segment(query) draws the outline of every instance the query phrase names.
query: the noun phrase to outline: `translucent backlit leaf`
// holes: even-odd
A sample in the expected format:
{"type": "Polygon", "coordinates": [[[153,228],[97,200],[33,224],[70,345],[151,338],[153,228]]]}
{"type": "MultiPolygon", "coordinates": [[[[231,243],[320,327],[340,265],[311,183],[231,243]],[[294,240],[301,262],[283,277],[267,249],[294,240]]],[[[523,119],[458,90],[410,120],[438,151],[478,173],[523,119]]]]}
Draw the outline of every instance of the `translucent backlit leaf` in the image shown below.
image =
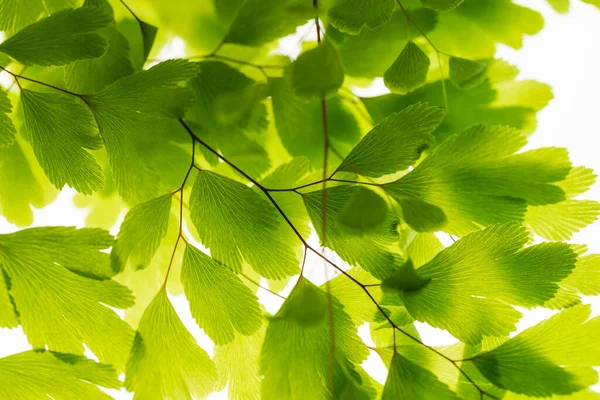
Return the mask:
{"type": "Polygon", "coordinates": [[[299,270],[299,262],[288,244],[283,241],[279,234],[280,219],[275,209],[258,193],[241,183],[208,171],[201,171],[196,178],[190,198],[191,219],[195,226],[204,245],[211,249],[211,256],[236,271],[241,271],[243,259],[263,276],[270,278],[280,278],[293,275],[299,270]]]}
{"type": "Polygon", "coordinates": [[[516,336],[493,350],[474,357],[472,361],[485,377],[498,386],[514,392],[539,397],[545,397],[555,394],[564,395],[574,393],[583,389],[597,381],[597,374],[592,367],[600,364],[600,353],[595,345],[600,338],[600,318],[588,319],[590,315],[590,306],[582,305],[567,309],[516,336]]]}
{"type": "Polygon", "coordinates": [[[576,255],[566,243],[545,243],[522,249],[528,240],[527,230],[517,224],[511,223],[491,227],[471,234],[438,253],[432,260],[419,268],[416,272],[420,278],[431,281],[415,290],[402,289],[398,291],[408,311],[417,319],[446,330],[464,342],[474,344],[480,342],[484,336],[504,336],[515,330],[514,326],[521,314],[509,305],[529,307],[539,306],[553,297],[559,288],[559,283],[571,273],[575,266],[576,255]]]}
{"type": "Polygon", "coordinates": [[[405,94],[419,87],[425,82],[430,64],[429,58],[413,41],[408,41],[406,45],[396,60],[384,73],[384,82],[387,88],[394,93],[405,94]]]}
{"type": "Polygon", "coordinates": [[[407,108],[399,113],[393,114],[374,127],[354,148],[337,169],[339,171],[355,172],[370,177],[378,177],[386,174],[390,174],[407,168],[420,158],[422,152],[434,144],[434,139],[431,133],[440,122],[443,116],[443,110],[436,107],[430,107],[421,103],[407,108]]]}
{"type": "Polygon", "coordinates": [[[24,65],[39,65],[43,66],[64,65],[77,60],[102,57],[106,50],[106,41],[100,36],[94,32],[110,23],[111,17],[102,9],[98,7],[85,6],[77,9],[69,9],[57,12],[21,30],[13,36],[0,44],[0,52],[4,52],[24,65]]]}
{"type": "Polygon", "coordinates": [[[0,89],[0,146],[6,146],[12,144],[14,140],[16,134],[16,130],[12,121],[8,115],[12,112],[12,106],[9,98],[4,90],[0,89]]]}
{"type": "Polygon", "coordinates": [[[199,347],[195,340],[182,323],[169,300],[165,291],[161,290],[147,308],[141,320],[131,350],[125,382],[126,389],[135,393],[134,400],[157,400],[167,398],[185,399],[198,398],[203,398],[213,391],[217,378],[217,372],[214,364],[203,349],[199,347]]]}
{"type": "Polygon", "coordinates": [[[128,263],[135,270],[143,269],[147,267],[158,249],[162,240],[167,235],[172,199],[172,194],[167,194],[150,201],[138,204],[127,213],[118,233],[117,240],[111,252],[112,269],[116,271],[122,271],[128,263]]]}
{"type": "Polygon", "coordinates": [[[342,86],[344,79],[344,72],[338,52],[330,40],[325,40],[316,47],[301,54],[296,61],[291,64],[289,68],[289,77],[293,91],[298,95],[304,97],[323,96],[330,93],[334,93],[342,86]]]}
{"type": "Polygon", "coordinates": [[[101,166],[88,151],[101,148],[101,141],[93,116],[83,101],[73,96],[61,93],[46,93],[23,90],[21,96],[26,132],[39,162],[51,182],[60,190],[65,184],[86,195],[103,188],[105,181],[101,166]]]}
{"type": "Polygon", "coordinates": [[[374,29],[386,22],[390,19],[395,8],[394,0],[337,0],[333,6],[328,11],[328,16],[330,23],[340,31],[355,35],[359,33],[365,25],[369,29],[374,29]]]}
{"type": "Polygon", "coordinates": [[[257,331],[261,325],[261,312],[256,297],[228,267],[214,260],[189,244],[184,253],[181,277],[190,306],[191,311],[199,326],[203,328],[215,343],[221,345],[231,342],[237,333],[248,336],[257,331]]]}
{"type": "Polygon", "coordinates": [[[27,229],[0,237],[0,258],[3,271],[10,281],[10,294],[14,302],[18,317],[30,343],[36,349],[47,348],[64,353],[84,354],[83,341],[101,361],[117,366],[119,370],[123,369],[134,332],[109,306],[116,308],[127,308],[133,304],[133,297],[129,289],[109,279],[112,275],[107,254],[98,252],[112,245],[113,239],[107,232],[99,229],[78,229],[63,227],[44,227],[27,229]]]}

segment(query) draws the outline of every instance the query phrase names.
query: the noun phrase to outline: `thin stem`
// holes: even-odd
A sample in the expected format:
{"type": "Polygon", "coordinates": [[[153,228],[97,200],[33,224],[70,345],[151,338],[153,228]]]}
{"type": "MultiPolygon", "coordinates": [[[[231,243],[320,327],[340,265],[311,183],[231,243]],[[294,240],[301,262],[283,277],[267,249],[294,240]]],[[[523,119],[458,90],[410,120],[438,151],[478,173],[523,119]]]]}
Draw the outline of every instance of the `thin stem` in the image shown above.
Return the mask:
{"type": "Polygon", "coordinates": [[[302,260],[300,276],[301,277],[303,276],[306,260],[308,249],[305,247],[303,250],[303,260],[302,260]]]}
{"type": "Polygon", "coordinates": [[[430,45],[436,52],[439,52],[438,48],[436,47],[426,34],[410,16],[402,4],[400,0],[396,0],[396,2],[399,6],[406,18],[408,22],[410,22],[421,35],[430,45]]]}
{"type": "Polygon", "coordinates": [[[143,21],[140,20],[130,7],[126,4],[124,0],[120,0],[121,4],[124,6],[137,22],[141,25],[143,21]]]}
{"type": "Polygon", "coordinates": [[[240,273],[240,275],[244,277],[247,280],[254,284],[261,289],[262,289],[284,300],[287,298],[263,286],[259,283],[254,280],[243,273],[240,273]]]}
{"type": "MultiPolygon", "coordinates": [[[[408,13],[402,4],[400,0],[396,0],[396,2],[402,11],[406,18],[409,23],[413,25],[420,34],[428,43],[432,47],[436,54],[440,70],[441,79],[444,105],[446,112],[448,109],[448,103],[446,86],[445,77],[443,71],[443,66],[441,58],[441,54],[446,54],[438,49],[428,36],[412,18],[408,13]]],[[[407,41],[409,38],[407,36],[407,41]]]]}
{"type": "Polygon", "coordinates": [[[188,57],[190,59],[210,59],[210,58],[229,62],[237,64],[251,67],[262,70],[267,69],[283,69],[287,67],[284,65],[266,65],[258,64],[247,61],[237,59],[232,57],[215,54],[214,51],[208,54],[188,57]]]}
{"type": "Polygon", "coordinates": [[[181,185],[172,195],[179,193],[180,198],[179,205],[179,220],[178,235],[173,249],[165,276],[163,284],[163,290],[166,290],[167,283],[172,267],[174,259],[178,246],[180,240],[182,239],[187,244],[188,244],[187,240],[183,236],[183,205],[184,189],[187,182],[191,173],[195,166],[195,140],[192,136],[192,149],[191,160],[190,165],[185,175],[181,185]]]}
{"type": "Polygon", "coordinates": [[[40,85],[45,86],[64,93],[74,96],[78,97],[85,101],[84,95],[75,93],[47,83],[43,82],[14,73],[0,65],[0,69],[6,72],[12,76],[15,80],[18,86],[22,89],[21,84],[17,81],[20,79],[32,82],[40,85]]]}

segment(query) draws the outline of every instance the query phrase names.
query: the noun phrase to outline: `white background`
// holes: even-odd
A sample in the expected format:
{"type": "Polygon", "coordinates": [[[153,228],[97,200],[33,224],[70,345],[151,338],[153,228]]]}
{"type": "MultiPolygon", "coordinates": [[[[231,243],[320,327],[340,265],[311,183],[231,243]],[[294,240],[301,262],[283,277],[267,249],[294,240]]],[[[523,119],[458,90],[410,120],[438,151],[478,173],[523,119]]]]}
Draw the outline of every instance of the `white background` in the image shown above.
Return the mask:
{"type": "MultiPolygon", "coordinates": [[[[538,114],[538,128],[530,141],[530,147],[553,146],[568,148],[574,165],[583,165],[600,171],[600,55],[600,10],[575,0],[568,15],[558,15],[542,0],[521,0],[520,4],[536,9],[543,14],[546,22],[544,30],[536,36],[526,38],[523,48],[517,51],[500,45],[497,55],[521,68],[520,79],[536,79],[552,86],[555,97],[548,106],[538,114]]],[[[82,226],[86,212],[71,205],[72,191],[66,189],[52,205],[42,210],[35,210],[34,226],[55,225],[71,225],[82,226]]],[[[0,329],[0,357],[31,349],[19,327],[12,330],[0,329]]],[[[193,321],[184,298],[172,299],[184,322],[203,347],[212,355],[212,344],[193,321]]],[[[572,242],[588,245],[591,252],[600,253],[600,222],[573,236],[572,242]]],[[[433,345],[451,344],[454,340],[448,333],[419,324],[419,328],[426,343],[433,345]]],[[[372,354],[363,366],[380,382],[385,382],[386,370],[380,360],[372,354]]],[[[519,326],[521,330],[552,314],[547,310],[528,311],[519,326]]],[[[266,303],[268,310],[274,313],[281,303],[271,295],[262,291],[259,298],[266,303]]],[[[182,44],[176,40],[163,56],[181,56],[182,44]]],[[[297,37],[281,43],[286,53],[296,53],[297,37]]],[[[17,228],[0,217],[0,233],[14,232],[17,228]]],[[[584,197],[600,201],[600,185],[596,184],[584,197]]],[[[594,315],[600,314],[600,298],[586,298],[585,302],[592,303],[594,315]]],[[[322,270],[322,265],[313,258],[308,258],[308,265],[311,271],[322,270]]],[[[130,393],[111,391],[119,399],[130,399],[130,393]]],[[[209,399],[227,399],[226,393],[214,393],[209,399]]],[[[364,327],[359,330],[365,341],[370,341],[364,327]]],[[[3,76],[0,82],[5,83],[7,78],[3,76]]],[[[322,277],[314,277],[320,281],[322,277]]]]}

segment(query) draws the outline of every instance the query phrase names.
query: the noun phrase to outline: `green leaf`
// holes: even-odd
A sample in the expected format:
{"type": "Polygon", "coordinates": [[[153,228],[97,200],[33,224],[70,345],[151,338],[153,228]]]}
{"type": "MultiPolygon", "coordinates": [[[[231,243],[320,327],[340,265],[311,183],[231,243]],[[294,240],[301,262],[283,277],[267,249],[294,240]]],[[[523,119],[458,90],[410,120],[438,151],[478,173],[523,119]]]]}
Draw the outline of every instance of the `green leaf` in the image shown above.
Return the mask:
{"type": "Polygon", "coordinates": [[[14,144],[4,147],[0,146],[0,207],[2,211],[2,215],[10,222],[20,226],[25,226],[30,225],[33,221],[33,214],[31,206],[42,207],[52,200],[52,196],[48,196],[44,191],[45,187],[41,185],[37,175],[32,169],[24,153],[22,145],[18,140],[12,143],[14,144]]]}
{"type": "Polygon", "coordinates": [[[497,44],[501,43],[514,48],[521,48],[525,35],[533,35],[539,32],[545,25],[541,14],[531,9],[507,0],[487,0],[483,2],[476,0],[465,0],[461,5],[451,12],[439,14],[436,28],[427,36],[434,44],[448,54],[468,59],[484,59],[493,57],[495,53],[497,44]],[[513,21],[509,24],[504,22],[513,21]]]}
{"type": "Polygon", "coordinates": [[[441,230],[447,223],[447,217],[442,209],[432,204],[411,197],[393,196],[401,207],[404,221],[413,229],[418,232],[429,232],[441,230]]]}
{"type": "Polygon", "coordinates": [[[0,327],[9,328],[15,328],[19,326],[17,311],[14,305],[14,301],[11,296],[9,292],[12,284],[9,276],[4,273],[4,271],[1,271],[3,276],[0,280],[0,327]]]}
{"type": "Polygon", "coordinates": [[[126,308],[134,304],[130,290],[108,278],[112,275],[107,254],[99,251],[112,245],[113,239],[107,232],[99,229],[77,229],[64,227],[45,227],[21,230],[15,233],[0,236],[0,260],[4,272],[11,282],[10,291],[23,329],[31,345],[36,349],[47,348],[64,353],[84,354],[83,341],[101,361],[114,365],[120,371],[124,366],[133,335],[131,328],[111,308],[126,308]]]}
{"type": "Polygon", "coordinates": [[[587,304],[569,308],[529,329],[524,331],[491,351],[475,356],[472,362],[486,378],[496,385],[516,393],[539,397],[546,397],[554,394],[565,395],[577,392],[597,382],[597,374],[592,367],[600,364],[600,352],[596,345],[600,337],[600,318],[589,319],[591,309],[587,304]]]}
{"type": "Polygon", "coordinates": [[[381,399],[383,400],[406,399],[457,399],[457,395],[453,392],[431,372],[412,362],[408,359],[398,353],[394,353],[381,399]]]}
{"type": "MultiPolygon", "coordinates": [[[[129,57],[130,46],[126,38],[118,31],[114,19],[109,25],[98,30],[96,33],[104,39],[107,44],[106,51],[101,57],[88,60],[80,60],[66,66],[65,71],[65,81],[68,89],[78,93],[95,93],[101,91],[114,82],[123,77],[133,74],[134,70],[129,57]]],[[[112,16],[112,9],[106,0],[87,0],[85,6],[96,6],[100,7],[112,16]]]]}
{"type": "Polygon", "coordinates": [[[427,74],[429,69],[430,63],[429,57],[412,41],[408,41],[406,45],[398,57],[390,67],[384,72],[384,82],[387,88],[394,93],[405,94],[414,90],[421,86],[426,80],[427,74]]]}
{"type": "MultiPolygon", "coordinates": [[[[570,1],[568,0],[547,0],[549,4],[553,7],[554,10],[560,13],[566,13],[569,11],[570,1]]],[[[591,0],[594,1],[596,0],[591,0]]]]}
{"type": "MultiPolygon", "coordinates": [[[[303,195],[303,199],[314,228],[323,242],[323,215],[322,204],[324,197],[326,206],[325,212],[326,216],[326,232],[324,245],[336,252],[340,257],[353,266],[359,266],[378,278],[383,279],[391,275],[403,262],[401,256],[390,249],[391,245],[398,240],[397,226],[399,221],[392,213],[388,213],[385,221],[377,229],[364,232],[350,232],[346,229],[341,229],[337,222],[339,213],[343,210],[344,206],[350,202],[357,190],[362,190],[355,186],[340,186],[326,189],[325,195],[322,191],[314,191],[303,195]]],[[[364,209],[362,213],[368,213],[369,209],[364,209]]]]}
{"type": "MultiPolygon", "coordinates": [[[[395,182],[382,186],[400,202],[408,198],[423,201],[442,210],[448,220],[445,231],[462,235],[484,226],[512,221],[522,221],[528,205],[540,205],[557,203],[565,199],[565,192],[556,185],[566,177],[572,167],[566,150],[557,148],[543,148],[512,155],[526,143],[524,133],[505,127],[495,127],[475,126],[462,133],[451,137],[439,146],[413,170],[395,182]],[[456,154],[460,154],[460,163],[456,162],[456,154]]],[[[431,224],[434,228],[440,227],[432,219],[431,224]]],[[[417,224],[415,228],[423,229],[423,225],[417,224]]]]}
{"type": "MultiPolygon", "coordinates": [[[[391,18],[388,22],[373,29],[364,29],[357,35],[351,35],[333,31],[330,27],[329,33],[331,37],[335,35],[344,68],[346,74],[352,76],[372,79],[377,77],[384,76],[385,71],[392,65],[409,41],[421,36],[408,21],[401,9],[396,9],[391,18]]],[[[428,35],[435,28],[438,16],[434,10],[422,8],[407,9],[407,13],[416,24],[428,35]]]]}
{"type": "Polygon", "coordinates": [[[56,66],[65,65],[77,60],[94,58],[98,58],[105,54],[106,46],[106,41],[94,31],[105,26],[110,23],[111,17],[102,9],[95,7],[85,7],[60,11],[33,24],[28,26],[0,44],[0,52],[4,52],[24,65],[56,66]]]}
{"type": "Polygon", "coordinates": [[[65,184],[84,194],[90,194],[103,188],[105,181],[101,166],[87,150],[94,150],[101,147],[101,140],[98,134],[98,129],[91,113],[84,103],[79,99],[69,95],[57,92],[45,93],[23,90],[21,96],[25,125],[26,130],[37,158],[49,179],[57,189],[61,189],[65,184]]]}
{"type": "Polygon", "coordinates": [[[315,16],[316,12],[311,3],[304,0],[246,0],[238,11],[223,42],[252,46],[259,46],[294,32],[296,28],[315,16]]]}
{"type": "Polygon", "coordinates": [[[336,359],[343,363],[360,364],[367,355],[366,348],[356,333],[356,328],[337,299],[330,297],[323,291],[304,278],[300,279],[280,309],[271,319],[268,325],[260,359],[261,373],[265,376],[262,385],[262,399],[301,398],[329,398],[328,383],[330,367],[340,368],[339,364],[331,366],[330,353],[335,350],[336,359]],[[335,348],[331,349],[332,333],[335,338],[335,348]],[[335,323],[330,327],[329,312],[335,323]]]}
{"type": "Polygon", "coordinates": [[[416,269],[428,262],[445,247],[436,236],[434,233],[428,232],[423,233],[411,233],[411,238],[406,240],[403,247],[408,258],[410,258],[416,269]]]}
{"type": "Polygon", "coordinates": [[[251,335],[259,329],[262,323],[261,318],[261,311],[256,297],[228,267],[214,260],[189,244],[184,254],[181,276],[187,299],[190,303],[191,312],[198,324],[211,338],[216,344],[221,345],[229,343],[234,339],[236,331],[245,336],[251,335]]]}
{"type": "Polygon", "coordinates": [[[147,59],[153,46],[156,36],[158,32],[158,28],[155,26],[145,22],[141,20],[138,20],[142,36],[143,50],[143,60],[147,59]]]}
{"type": "Polygon", "coordinates": [[[98,386],[117,389],[121,387],[116,371],[109,365],[97,363],[82,356],[44,351],[28,351],[8,356],[0,359],[0,380],[4,383],[0,387],[0,397],[7,399],[20,399],[29,400],[46,398],[50,397],[54,399],[71,399],[108,400],[113,398],[102,391],[98,386]]]}
{"type": "Polygon", "coordinates": [[[470,89],[481,84],[486,77],[487,65],[485,64],[458,57],[449,57],[449,79],[460,89],[470,89]]]}
{"type": "Polygon", "coordinates": [[[423,151],[433,146],[435,141],[431,133],[440,122],[443,117],[443,110],[436,107],[429,107],[425,104],[420,103],[407,108],[399,113],[393,114],[375,126],[354,148],[344,160],[337,170],[352,172],[371,177],[379,177],[386,174],[390,174],[407,168],[420,158],[423,151]]]}
{"type": "MultiPolygon", "coordinates": [[[[346,276],[342,275],[338,275],[322,285],[322,289],[327,290],[344,305],[344,310],[353,320],[358,327],[365,322],[372,322],[375,318],[378,309],[363,290],[346,276]]],[[[364,270],[360,268],[352,268],[346,271],[348,274],[364,284],[377,285],[379,281],[364,270]]],[[[369,292],[379,303],[381,299],[381,291],[379,287],[374,286],[369,288],[369,292]]]]}
{"type": "MultiPolygon", "coordinates": [[[[303,156],[308,158],[315,167],[322,168],[324,151],[323,124],[320,99],[305,99],[295,96],[288,79],[275,78],[270,80],[270,92],[272,99],[274,121],[280,138],[286,150],[293,156],[303,156]]],[[[343,102],[339,96],[332,96],[326,100],[328,131],[331,142],[337,149],[349,147],[361,138],[361,132],[358,120],[347,103],[343,102]]]]}
{"type": "Polygon", "coordinates": [[[590,200],[578,200],[568,199],[560,203],[540,206],[534,206],[528,207],[525,217],[525,222],[532,232],[548,240],[569,240],[572,235],[597,220],[600,213],[600,203],[590,200]]]}
{"type": "Polygon", "coordinates": [[[316,47],[301,54],[296,61],[291,64],[288,71],[291,82],[292,89],[296,95],[303,97],[325,96],[331,93],[335,93],[343,85],[344,79],[344,72],[338,52],[330,40],[326,39],[316,47]]]}
{"type": "Polygon", "coordinates": [[[49,0],[45,1],[41,0],[0,0],[0,31],[5,31],[7,35],[11,35],[18,31],[22,28],[36,21],[42,14],[55,12],[68,7],[76,7],[78,0],[49,0]]]}
{"type": "Polygon", "coordinates": [[[215,366],[203,349],[199,347],[195,340],[182,323],[168,298],[165,290],[161,290],[147,308],[140,322],[136,336],[132,346],[126,374],[125,385],[128,390],[135,393],[134,400],[157,400],[167,398],[180,399],[203,398],[213,391],[217,378],[217,372],[215,366]]]}
{"type": "Polygon", "coordinates": [[[13,33],[30,24],[36,21],[36,20],[44,10],[44,6],[41,0],[0,0],[0,31],[8,31],[9,33],[13,33]]]}
{"type": "Polygon", "coordinates": [[[383,224],[386,219],[388,208],[388,204],[377,194],[373,191],[362,186],[358,186],[355,191],[352,197],[349,201],[340,211],[337,218],[337,223],[341,226],[352,231],[361,232],[369,231],[375,229],[383,224]]]}
{"type": "Polygon", "coordinates": [[[407,309],[416,319],[446,330],[465,343],[476,344],[485,336],[507,336],[514,328],[521,314],[509,305],[516,305],[531,308],[542,304],[553,297],[559,288],[559,283],[570,274],[575,266],[576,256],[569,245],[560,243],[545,243],[522,249],[528,241],[527,229],[511,222],[510,224],[496,225],[480,231],[474,232],[438,253],[432,260],[419,268],[416,272],[421,279],[430,279],[428,284],[417,290],[397,290],[407,309]]]}
{"type": "Polygon", "coordinates": [[[250,336],[236,335],[231,343],[224,345],[216,346],[215,351],[214,361],[219,372],[219,389],[223,388],[227,385],[227,392],[229,400],[260,400],[261,386],[262,379],[259,369],[259,362],[261,349],[264,339],[266,327],[264,326],[250,336]]]}
{"type": "Polygon", "coordinates": [[[440,80],[429,83],[405,95],[390,94],[362,99],[365,106],[376,123],[392,114],[418,102],[427,102],[429,105],[446,108],[446,113],[443,120],[434,133],[438,145],[448,137],[478,124],[495,125],[504,125],[519,129],[527,136],[536,129],[536,112],[545,107],[553,96],[549,86],[530,80],[520,81],[516,80],[518,73],[517,69],[500,60],[489,61],[487,74],[488,78],[472,89],[463,90],[450,83],[445,85],[447,96],[443,97],[444,88],[440,80]]]}
{"type": "Polygon", "coordinates": [[[409,260],[401,267],[396,271],[395,271],[393,275],[383,281],[381,285],[383,291],[398,291],[413,292],[427,285],[431,279],[422,277],[417,273],[411,260],[409,260]]]}
{"type": "Polygon", "coordinates": [[[337,0],[334,5],[328,11],[329,22],[340,31],[355,35],[360,33],[364,26],[372,30],[385,23],[391,19],[395,6],[394,0],[337,0]]]}
{"type": "Polygon", "coordinates": [[[9,145],[13,143],[16,135],[16,130],[14,125],[11,119],[8,115],[12,112],[12,106],[7,94],[4,90],[0,89],[0,147],[9,145]]]}
{"type": "MultiPolygon", "coordinates": [[[[267,110],[262,101],[265,88],[236,69],[221,62],[207,61],[198,64],[199,74],[190,81],[190,87],[194,93],[195,99],[187,113],[187,119],[194,122],[197,127],[196,131],[201,129],[204,141],[248,173],[257,176],[267,171],[270,165],[269,156],[263,146],[264,135],[269,123],[267,117],[267,110]]],[[[218,163],[215,158],[211,164],[218,163]]]]}
{"type": "Polygon", "coordinates": [[[116,242],[111,252],[112,270],[117,271],[123,271],[128,263],[135,270],[144,269],[148,266],[156,253],[163,238],[167,235],[172,198],[170,193],[137,205],[128,212],[120,228],[116,242]]]}
{"type": "Polygon", "coordinates": [[[600,274],[600,255],[596,254],[590,254],[578,258],[575,269],[573,271],[569,276],[562,281],[560,285],[563,292],[570,293],[575,293],[578,298],[579,294],[587,296],[594,296],[600,294],[600,283],[597,278],[598,274],[600,274]]]}
{"type": "Polygon", "coordinates": [[[189,166],[189,157],[186,152],[174,142],[187,140],[185,132],[174,119],[182,118],[192,99],[191,91],[180,85],[196,75],[196,65],[185,60],[168,60],[149,69],[121,79],[99,93],[85,97],[94,113],[108,154],[113,176],[120,194],[125,201],[133,203],[149,200],[172,190],[180,185],[185,172],[189,166]],[[154,132],[151,136],[147,132],[154,132]]]}
{"type": "Polygon", "coordinates": [[[465,0],[420,0],[423,5],[430,8],[434,9],[438,11],[448,11],[452,10],[460,5],[465,0]]]}
{"type": "Polygon", "coordinates": [[[196,178],[189,201],[190,205],[191,219],[195,226],[203,244],[210,249],[212,257],[231,268],[236,272],[241,272],[242,260],[251,265],[258,273],[268,278],[281,278],[295,274],[299,269],[299,263],[289,244],[284,242],[279,233],[280,218],[273,206],[259,194],[244,184],[208,171],[201,171],[196,178]]]}

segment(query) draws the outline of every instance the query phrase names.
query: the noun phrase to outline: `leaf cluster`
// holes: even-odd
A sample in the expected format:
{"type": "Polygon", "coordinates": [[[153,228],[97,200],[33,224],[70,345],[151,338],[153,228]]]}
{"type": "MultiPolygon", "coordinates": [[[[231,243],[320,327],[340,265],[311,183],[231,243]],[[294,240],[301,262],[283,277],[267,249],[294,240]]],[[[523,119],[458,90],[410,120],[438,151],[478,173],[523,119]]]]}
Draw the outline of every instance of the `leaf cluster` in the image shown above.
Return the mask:
{"type": "MultiPolygon", "coordinates": [[[[498,43],[519,48],[525,36],[537,33],[544,25],[539,13],[510,0],[252,0],[184,1],[180,7],[166,1],[49,0],[0,0],[0,68],[15,84],[0,88],[0,209],[5,219],[23,229],[0,235],[0,328],[21,328],[33,350],[0,358],[0,399],[111,399],[106,390],[125,388],[139,400],[203,398],[223,389],[231,399],[522,399],[531,397],[593,399],[600,357],[600,321],[581,297],[600,294],[600,256],[567,241],[600,215],[600,203],[580,198],[597,178],[590,169],[573,165],[565,148],[523,149],[536,124],[536,115],[553,97],[547,84],[517,78],[518,69],[493,57],[498,43]],[[66,187],[76,190],[75,204],[88,210],[85,227],[33,227],[33,208],[45,207],[66,187]],[[303,26],[316,34],[316,40],[303,40],[301,53],[293,59],[277,53],[277,42],[303,26]],[[421,341],[418,322],[442,329],[457,339],[453,346],[433,347],[421,341]],[[554,316],[516,334],[522,311],[538,307],[555,310],[554,316]],[[160,50],[173,35],[184,39],[188,57],[162,60],[160,50]],[[389,93],[367,98],[358,97],[351,88],[368,84],[381,77],[389,93]],[[389,368],[386,382],[378,382],[362,364],[371,353],[389,368]],[[177,296],[185,297],[193,321],[190,325],[175,306],[177,296]],[[210,338],[210,349],[198,345],[198,327],[210,338]],[[439,238],[452,238],[448,247],[439,238]]],[[[568,1],[548,1],[559,13],[568,10],[568,1]]]]}

